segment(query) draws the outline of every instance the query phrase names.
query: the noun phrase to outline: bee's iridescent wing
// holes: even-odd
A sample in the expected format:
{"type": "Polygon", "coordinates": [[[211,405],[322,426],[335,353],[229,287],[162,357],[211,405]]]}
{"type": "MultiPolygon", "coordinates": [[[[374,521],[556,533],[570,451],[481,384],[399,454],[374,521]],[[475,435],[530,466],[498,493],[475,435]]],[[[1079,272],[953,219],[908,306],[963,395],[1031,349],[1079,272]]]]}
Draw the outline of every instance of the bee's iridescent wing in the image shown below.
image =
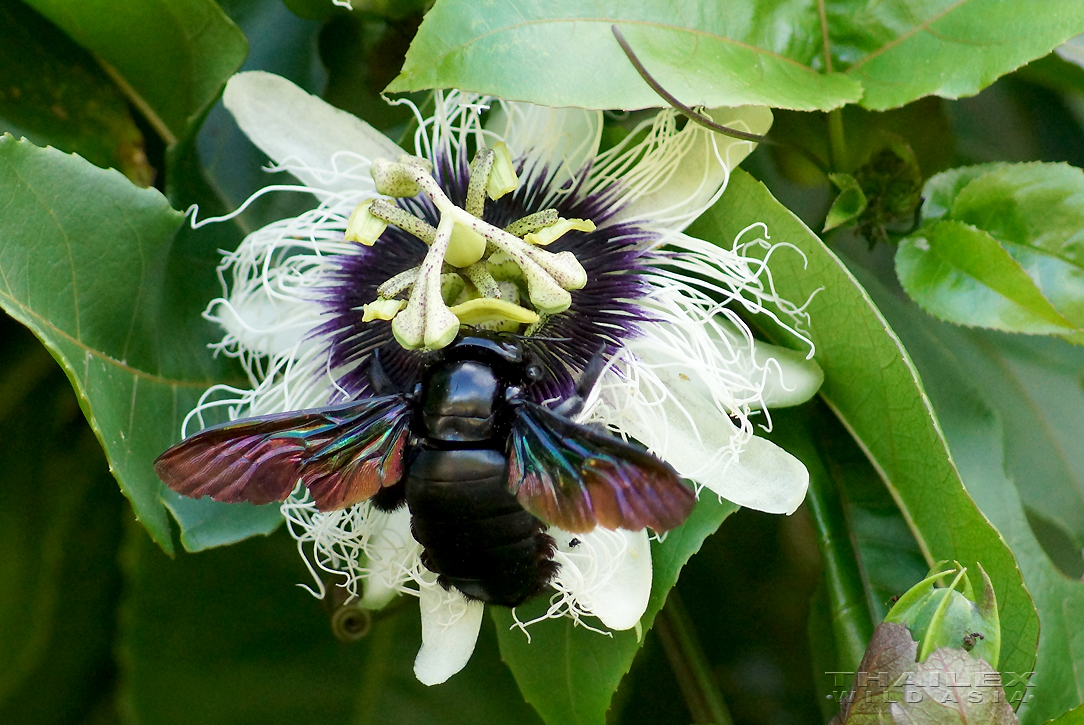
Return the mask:
{"type": "Polygon", "coordinates": [[[209,496],[218,501],[263,504],[286,499],[299,480],[309,489],[318,508],[325,511],[344,508],[372,497],[380,488],[396,484],[403,476],[405,443],[408,437],[410,406],[403,395],[386,395],[329,407],[247,418],[204,429],[166,451],[155,462],[155,470],[163,482],[176,492],[195,498],[209,496]]]}
{"type": "Polygon", "coordinates": [[[695,503],[695,495],[670,466],[656,457],[601,431],[580,425],[540,405],[525,402],[518,404],[513,423],[509,455],[509,487],[524,508],[546,522],[573,533],[588,532],[597,524],[610,529],[638,530],[649,527],[657,531],[665,531],[680,525],[690,513],[695,503]]]}

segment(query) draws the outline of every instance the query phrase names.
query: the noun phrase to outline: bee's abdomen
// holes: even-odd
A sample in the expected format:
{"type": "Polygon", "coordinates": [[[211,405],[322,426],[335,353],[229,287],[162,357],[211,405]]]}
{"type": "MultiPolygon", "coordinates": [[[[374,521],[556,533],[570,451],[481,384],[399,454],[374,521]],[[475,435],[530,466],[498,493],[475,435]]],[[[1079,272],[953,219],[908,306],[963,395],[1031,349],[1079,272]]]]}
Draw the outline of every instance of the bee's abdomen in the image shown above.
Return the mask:
{"type": "Polygon", "coordinates": [[[407,486],[407,502],[411,512],[414,536],[425,549],[423,562],[439,575],[442,584],[453,586],[469,598],[505,606],[516,606],[542,590],[558,568],[552,561],[554,542],[544,531],[544,524],[523,509],[506,487],[507,461],[502,452],[493,449],[451,450],[417,449],[410,463],[407,486]]]}

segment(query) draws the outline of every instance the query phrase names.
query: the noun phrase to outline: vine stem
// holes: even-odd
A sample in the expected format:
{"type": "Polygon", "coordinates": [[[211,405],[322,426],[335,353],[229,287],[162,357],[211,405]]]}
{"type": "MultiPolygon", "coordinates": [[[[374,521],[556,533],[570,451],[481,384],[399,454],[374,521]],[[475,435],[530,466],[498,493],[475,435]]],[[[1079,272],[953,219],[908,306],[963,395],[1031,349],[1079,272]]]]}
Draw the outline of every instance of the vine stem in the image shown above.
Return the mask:
{"type": "MultiPolygon", "coordinates": [[[[837,171],[846,171],[847,154],[846,149],[846,140],[841,109],[836,109],[828,113],[829,147],[832,167],[837,171]]],[[[824,53],[825,73],[832,74],[833,68],[827,18],[825,0],[818,0],[818,8],[824,53]]]]}
{"type": "Polygon", "coordinates": [[[666,603],[656,618],[654,627],[695,723],[707,725],[732,725],[733,721],[722,696],[717,687],[709,665],[690,618],[676,589],[672,589],[668,595],[666,603]]]}
{"type": "Polygon", "coordinates": [[[839,662],[844,670],[855,671],[863,656],[874,627],[854,543],[834,476],[818,453],[803,459],[809,469],[810,479],[806,500],[814,525],[823,565],[823,581],[829,601],[832,619],[831,623],[839,662]]]}
{"type": "Polygon", "coordinates": [[[848,171],[847,160],[846,139],[841,108],[828,112],[828,124],[830,155],[833,168],[837,171],[848,171]]]}

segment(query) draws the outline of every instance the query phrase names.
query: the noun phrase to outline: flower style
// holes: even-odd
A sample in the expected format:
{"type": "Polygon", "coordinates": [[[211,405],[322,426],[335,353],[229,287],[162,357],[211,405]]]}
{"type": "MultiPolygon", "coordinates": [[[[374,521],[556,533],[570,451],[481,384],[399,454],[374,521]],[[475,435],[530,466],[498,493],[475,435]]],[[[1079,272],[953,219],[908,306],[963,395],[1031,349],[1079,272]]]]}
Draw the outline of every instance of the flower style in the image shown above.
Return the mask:
{"type": "MultiPolygon", "coordinates": [[[[237,74],[228,84],[223,101],[251,140],[305,186],[275,185],[257,193],[287,189],[311,192],[320,203],[313,211],[253,231],[220,267],[225,293],[205,313],[227,331],[216,350],[239,359],[252,380],[250,391],[219,387],[210,391],[185,424],[223,405],[231,418],[317,407],[370,395],[374,354],[389,377],[404,390],[416,382],[425,352],[449,344],[463,325],[518,332],[545,368],[543,380],[528,393],[546,405],[573,396],[577,376],[601,348],[608,363],[578,422],[603,425],[619,436],[636,439],[698,486],[742,505],[773,513],[792,513],[803,500],[809,476],[799,461],[754,433],[751,419],[771,405],[796,404],[810,397],[822,381],[819,367],[798,353],[756,342],[738,312],[768,314],[767,303],[786,312],[777,322],[803,338],[804,312],[776,296],[768,268],[767,230],[758,224],[746,230],[729,250],[683,235],[682,230],[721,195],[732,168],[752,150],[752,144],[719,137],[664,110],[645,120],[617,145],[601,151],[602,113],[575,109],[553,109],[453,92],[436,93],[432,115],[418,113],[412,155],[364,123],[268,73],[237,74]]],[[[406,507],[382,513],[367,502],[336,511],[320,511],[301,485],[281,508],[322,596],[319,570],[337,575],[365,607],[379,608],[400,592],[419,596],[423,637],[414,672],[426,685],[443,682],[469,661],[480,626],[483,605],[443,586],[423,564],[406,507]]],[[[651,583],[649,532],[597,529],[575,536],[551,526],[559,567],[547,616],[596,617],[608,629],[632,629],[646,609],[651,583]]],[[[771,113],[762,107],[711,111],[716,121],[762,134],[771,123],[771,113]]]]}

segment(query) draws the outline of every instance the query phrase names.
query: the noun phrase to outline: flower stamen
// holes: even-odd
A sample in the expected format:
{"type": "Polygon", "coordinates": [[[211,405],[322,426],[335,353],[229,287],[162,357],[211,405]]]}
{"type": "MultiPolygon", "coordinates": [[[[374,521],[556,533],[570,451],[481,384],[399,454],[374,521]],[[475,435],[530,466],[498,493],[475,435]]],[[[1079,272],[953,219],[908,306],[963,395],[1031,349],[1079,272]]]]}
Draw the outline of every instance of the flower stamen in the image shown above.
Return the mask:
{"type": "Polygon", "coordinates": [[[491,171],[493,167],[496,154],[492,149],[482,148],[477,153],[469,168],[469,180],[464,207],[466,211],[476,217],[481,218],[484,212],[485,197],[491,171]]]}
{"type": "Polygon", "coordinates": [[[537,232],[558,222],[560,218],[557,210],[552,208],[548,208],[523,217],[505,227],[504,231],[517,237],[523,238],[528,234],[537,232]]]}
{"type": "Polygon", "coordinates": [[[595,232],[595,225],[591,220],[577,219],[559,219],[556,222],[539,230],[524,235],[525,242],[539,246],[546,246],[555,241],[569,231],[574,230],[585,232],[595,232]]]}
{"type": "Polygon", "coordinates": [[[469,280],[483,297],[488,298],[498,299],[502,298],[500,287],[493,275],[489,271],[485,262],[477,262],[467,268],[466,272],[469,280]]]}
{"type": "Polygon", "coordinates": [[[507,148],[480,149],[471,164],[464,208],[453,203],[432,175],[432,166],[424,159],[402,155],[395,163],[381,158],[372,163],[372,173],[378,192],[394,197],[413,196],[423,193],[431,200],[441,218],[437,229],[388,200],[376,200],[364,207],[367,218],[396,226],[431,246],[421,267],[396,275],[378,287],[379,298],[391,299],[412,287],[407,307],[398,312],[390,306],[374,307],[368,319],[386,319],[392,314],[394,337],[407,349],[437,349],[452,342],[461,324],[537,325],[540,315],[552,315],[568,309],[571,304],[570,290],[582,289],[588,280],[584,268],[571,252],[552,253],[541,249],[571,230],[590,232],[596,228],[590,220],[560,218],[551,208],[524,217],[503,230],[481,219],[487,195],[494,199],[514,189],[518,182],[507,148]],[[525,283],[532,311],[505,297],[488,260],[498,258],[501,267],[514,266],[515,270],[501,269],[502,279],[525,283]],[[453,294],[440,295],[442,273],[458,272],[462,287],[453,294]],[[456,307],[470,317],[470,322],[457,318],[447,305],[465,292],[468,297],[456,307]],[[489,300],[466,306],[476,299],[489,300]]]}
{"type": "Polygon", "coordinates": [[[504,141],[496,143],[492,149],[495,155],[494,163],[491,171],[488,175],[487,186],[487,194],[491,200],[496,200],[518,188],[518,177],[509,151],[504,141]]]}
{"type": "Polygon", "coordinates": [[[379,286],[377,290],[378,296],[383,299],[391,299],[403,292],[411,288],[414,284],[422,267],[418,266],[404,271],[389,279],[379,286]]]}
{"type": "Polygon", "coordinates": [[[540,319],[538,314],[519,305],[499,299],[483,298],[476,298],[455,306],[451,308],[451,312],[457,316],[463,324],[478,325],[493,322],[513,322],[519,324],[533,324],[540,319]]]}
{"type": "Polygon", "coordinates": [[[345,240],[360,243],[366,246],[372,246],[387,228],[389,220],[373,215],[371,206],[379,200],[375,200],[362,203],[358,205],[348,219],[345,235],[345,240]]]}
{"type": "Polygon", "coordinates": [[[369,207],[369,212],[374,216],[396,226],[406,232],[416,237],[428,245],[432,245],[437,231],[433,226],[402,208],[383,199],[375,199],[369,207]]]}

